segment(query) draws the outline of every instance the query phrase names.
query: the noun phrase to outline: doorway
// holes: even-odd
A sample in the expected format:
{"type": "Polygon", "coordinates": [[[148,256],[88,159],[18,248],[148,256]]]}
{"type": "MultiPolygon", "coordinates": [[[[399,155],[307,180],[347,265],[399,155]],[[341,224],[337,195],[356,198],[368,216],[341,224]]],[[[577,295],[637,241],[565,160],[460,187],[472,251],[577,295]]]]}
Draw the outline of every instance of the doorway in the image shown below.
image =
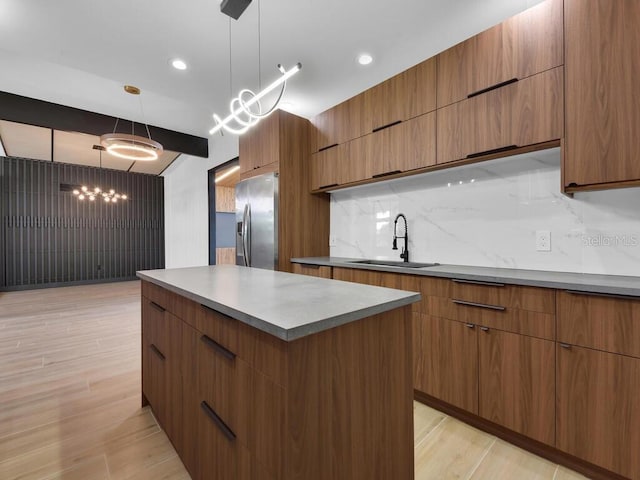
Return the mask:
{"type": "Polygon", "coordinates": [[[236,264],[235,223],[235,186],[240,181],[239,158],[237,157],[208,171],[209,209],[209,265],[236,264]]]}

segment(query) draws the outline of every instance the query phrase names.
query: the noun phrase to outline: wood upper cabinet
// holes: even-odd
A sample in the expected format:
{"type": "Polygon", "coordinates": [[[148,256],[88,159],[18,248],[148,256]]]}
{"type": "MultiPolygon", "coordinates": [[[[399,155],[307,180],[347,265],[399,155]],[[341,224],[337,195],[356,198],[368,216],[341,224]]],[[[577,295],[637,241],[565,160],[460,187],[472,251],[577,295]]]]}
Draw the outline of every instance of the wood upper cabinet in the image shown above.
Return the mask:
{"type": "Polygon", "coordinates": [[[437,108],[446,106],[488,89],[516,79],[520,80],[563,64],[563,0],[547,0],[437,55],[437,108]]]}
{"type": "Polygon", "coordinates": [[[254,170],[268,165],[275,164],[279,161],[280,155],[280,116],[278,111],[264,119],[257,125],[251,128],[239,138],[239,153],[240,175],[245,174],[254,170]]]}
{"type": "Polygon", "coordinates": [[[548,445],[555,445],[555,342],[502,331],[481,327],[478,333],[479,371],[479,415],[487,419],[548,445]]]}
{"type": "Polygon", "coordinates": [[[564,345],[557,348],[557,448],[624,476],[633,479],[640,479],[640,427],[640,359],[613,354],[575,346],[564,345]]]}
{"type": "Polygon", "coordinates": [[[331,148],[312,154],[310,164],[310,186],[311,190],[316,190],[339,185],[344,182],[344,171],[347,160],[347,144],[340,144],[331,148]]]}
{"type": "Polygon", "coordinates": [[[311,122],[314,128],[315,132],[312,136],[312,152],[318,152],[331,146],[347,142],[348,140],[359,137],[364,133],[362,120],[364,100],[364,94],[359,94],[346,101],[341,103],[314,117],[311,122]]]}
{"type": "Polygon", "coordinates": [[[606,184],[640,181],[640,162],[638,158],[638,139],[640,135],[640,96],[637,92],[640,73],[640,2],[632,0],[565,0],[566,112],[566,131],[563,160],[563,187],[568,188],[606,188],[606,184]]]}
{"type": "Polygon", "coordinates": [[[413,321],[414,388],[472,413],[478,414],[478,343],[475,325],[452,321],[414,312],[413,321]]]}
{"type": "Polygon", "coordinates": [[[560,139],[563,135],[563,67],[558,67],[509,85],[437,110],[437,163],[441,164],[456,160],[480,156],[504,149],[519,147],[560,139]]]}
{"type": "Polygon", "coordinates": [[[396,122],[400,122],[428,112],[434,111],[436,107],[436,59],[433,57],[369,89],[364,92],[364,102],[362,118],[364,133],[370,133],[396,122]]]}
{"type": "Polygon", "coordinates": [[[356,163],[370,159],[372,166],[372,173],[374,177],[397,173],[434,165],[436,161],[436,116],[435,111],[427,114],[408,120],[376,132],[370,135],[368,150],[366,157],[351,155],[351,160],[356,163]]]}

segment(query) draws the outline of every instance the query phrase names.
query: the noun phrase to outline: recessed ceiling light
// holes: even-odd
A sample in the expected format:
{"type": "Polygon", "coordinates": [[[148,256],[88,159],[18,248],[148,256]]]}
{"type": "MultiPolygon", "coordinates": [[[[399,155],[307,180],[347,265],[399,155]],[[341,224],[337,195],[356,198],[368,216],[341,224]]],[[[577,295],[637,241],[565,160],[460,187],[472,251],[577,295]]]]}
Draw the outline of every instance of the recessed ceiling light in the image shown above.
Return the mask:
{"type": "Polygon", "coordinates": [[[363,53],[357,57],[357,60],[360,65],[368,65],[373,62],[373,57],[369,54],[363,53]]]}
{"type": "Polygon", "coordinates": [[[173,59],[171,63],[174,68],[178,70],[185,70],[187,69],[187,65],[183,60],[179,59],[173,59]]]}

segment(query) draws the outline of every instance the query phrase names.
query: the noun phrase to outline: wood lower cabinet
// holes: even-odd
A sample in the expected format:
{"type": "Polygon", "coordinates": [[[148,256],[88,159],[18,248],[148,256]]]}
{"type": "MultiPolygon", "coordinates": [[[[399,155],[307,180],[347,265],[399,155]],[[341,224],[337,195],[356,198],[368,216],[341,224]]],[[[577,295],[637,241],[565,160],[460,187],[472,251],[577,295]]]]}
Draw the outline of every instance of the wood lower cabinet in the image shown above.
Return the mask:
{"type": "Polygon", "coordinates": [[[478,338],[479,366],[478,370],[479,382],[479,415],[489,420],[548,445],[555,445],[555,342],[482,327],[479,327],[478,338]]]}
{"type": "MultiPolygon", "coordinates": [[[[413,480],[413,453],[411,307],[407,306],[288,342],[282,340],[187,300],[196,319],[188,323],[157,307],[143,297],[143,392],[164,428],[194,480],[303,480],[395,478],[413,480]],[[166,371],[166,365],[176,365],[175,370],[166,371]]],[[[162,300],[162,288],[152,288],[156,299],[162,300]]],[[[143,280],[143,292],[150,289],[143,280]]]]}
{"type": "Polygon", "coordinates": [[[640,389],[640,359],[569,345],[559,345],[557,351],[557,447],[570,454],[634,480],[640,479],[640,389]]]}
{"type": "Polygon", "coordinates": [[[563,67],[558,67],[478,96],[438,109],[437,114],[437,164],[487,155],[505,149],[527,146],[559,139],[563,137],[563,67]]]}
{"type": "Polygon", "coordinates": [[[478,414],[478,343],[475,325],[462,323],[418,313],[413,313],[414,388],[472,413],[478,414]]]}
{"type": "Polygon", "coordinates": [[[332,278],[332,267],[327,266],[323,266],[304,264],[293,264],[293,273],[329,279],[332,278]]]}
{"type": "Polygon", "coordinates": [[[148,402],[151,406],[156,418],[166,431],[178,453],[183,452],[183,438],[181,429],[182,401],[181,393],[172,387],[181,381],[181,365],[182,321],[154,302],[142,296],[142,368],[147,374],[143,379],[142,389],[143,397],[143,403],[148,402]]]}
{"type": "Polygon", "coordinates": [[[563,0],[547,0],[437,55],[438,67],[438,91],[437,104],[439,108],[456,102],[512,79],[523,79],[563,64],[563,0]]]}
{"type": "Polygon", "coordinates": [[[640,134],[640,96],[636,94],[640,69],[640,3],[634,0],[565,0],[566,100],[566,133],[563,160],[563,187],[567,190],[594,189],[640,183],[640,164],[637,153],[640,134]]]}

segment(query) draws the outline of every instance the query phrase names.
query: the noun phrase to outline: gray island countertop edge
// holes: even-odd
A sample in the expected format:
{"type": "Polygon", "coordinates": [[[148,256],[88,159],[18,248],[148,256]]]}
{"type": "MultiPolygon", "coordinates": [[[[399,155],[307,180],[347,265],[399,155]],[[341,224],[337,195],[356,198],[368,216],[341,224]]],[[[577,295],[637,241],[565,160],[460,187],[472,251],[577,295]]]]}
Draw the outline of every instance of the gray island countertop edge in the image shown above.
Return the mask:
{"type": "Polygon", "coordinates": [[[226,265],[172,269],[149,270],[136,272],[138,277],[213,309],[286,341],[290,341],[420,301],[419,293],[325,279],[268,270],[226,265]]]}

